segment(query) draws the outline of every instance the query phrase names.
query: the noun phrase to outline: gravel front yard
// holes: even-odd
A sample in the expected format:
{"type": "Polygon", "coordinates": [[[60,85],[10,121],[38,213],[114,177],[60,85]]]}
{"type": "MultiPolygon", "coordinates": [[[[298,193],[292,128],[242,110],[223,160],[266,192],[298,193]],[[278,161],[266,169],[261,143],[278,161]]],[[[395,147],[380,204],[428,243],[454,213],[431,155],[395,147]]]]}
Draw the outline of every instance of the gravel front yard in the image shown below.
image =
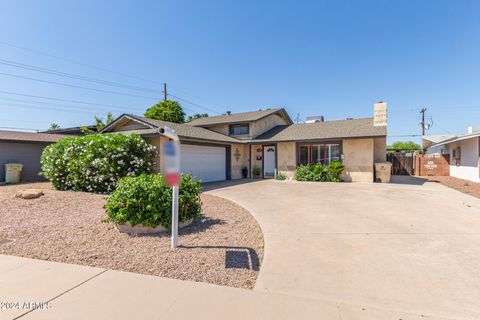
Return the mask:
{"type": "Polygon", "coordinates": [[[480,183],[477,183],[449,176],[438,176],[434,177],[426,177],[432,181],[438,182],[446,186],[467,194],[471,195],[475,197],[480,198],[480,183]]]}
{"type": "Polygon", "coordinates": [[[248,211],[230,201],[210,195],[202,194],[204,220],[195,221],[191,226],[180,231],[180,247],[173,252],[170,248],[170,239],[169,235],[153,236],[131,236],[120,233],[113,224],[101,223],[105,216],[103,208],[104,196],[95,194],[76,192],[53,191],[49,182],[11,186],[0,186],[0,253],[40,259],[99,267],[187,280],[197,281],[237,287],[250,288],[254,286],[263,254],[263,236],[257,223],[248,211]],[[25,200],[14,197],[15,191],[28,188],[42,189],[46,194],[38,199],[25,200]]]}

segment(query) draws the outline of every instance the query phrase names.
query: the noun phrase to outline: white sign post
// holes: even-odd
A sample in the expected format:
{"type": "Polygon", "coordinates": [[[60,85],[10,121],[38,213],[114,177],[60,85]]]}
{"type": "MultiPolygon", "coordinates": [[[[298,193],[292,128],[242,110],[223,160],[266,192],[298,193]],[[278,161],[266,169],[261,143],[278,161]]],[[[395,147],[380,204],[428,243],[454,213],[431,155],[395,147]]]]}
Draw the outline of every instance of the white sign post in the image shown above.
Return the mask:
{"type": "Polygon", "coordinates": [[[179,139],[174,130],[166,126],[159,129],[159,133],[172,140],[167,142],[163,146],[163,160],[166,179],[168,185],[172,186],[172,222],[171,226],[172,230],[171,244],[171,248],[174,249],[177,247],[178,237],[178,213],[179,195],[180,173],[180,146],[179,139]]]}

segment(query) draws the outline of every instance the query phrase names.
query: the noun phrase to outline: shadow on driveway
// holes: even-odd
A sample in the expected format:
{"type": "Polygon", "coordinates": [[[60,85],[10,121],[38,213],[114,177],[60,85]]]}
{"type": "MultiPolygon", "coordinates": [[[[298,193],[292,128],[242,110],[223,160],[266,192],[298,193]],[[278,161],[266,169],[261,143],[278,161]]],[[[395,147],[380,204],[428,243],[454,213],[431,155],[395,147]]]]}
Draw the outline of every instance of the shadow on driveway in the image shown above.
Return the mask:
{"type": "Polygon", "coordinates": [[[412,185],[421,185],[425,184],[425,183],[430,180],[424,178],[412,176],[396,175],[392,175],[391,178],[391,183],[393,184],[412,185]]]}
{"type": "Polygon", "coordinates": [[[193,246],[179,245],[179,247],[189,249],[196,249],[200,248],[207,249],[226,249],[225,258],[225,268],[240,269],[248,269],[250,270],[259,271],[260,263],[258,256],[255,250],[251,248],[247,247],[225,246],[193,246]]]}
{"type": "Polygon", "coordinates": [[[215,182],[210,182],[202,183],[202,191],[209,191],[239,185],[246,184],[259,182],[264,180],[262,179],[252,179],[246,178],[244,179],[240,179],[230,180],[215,182]]]}

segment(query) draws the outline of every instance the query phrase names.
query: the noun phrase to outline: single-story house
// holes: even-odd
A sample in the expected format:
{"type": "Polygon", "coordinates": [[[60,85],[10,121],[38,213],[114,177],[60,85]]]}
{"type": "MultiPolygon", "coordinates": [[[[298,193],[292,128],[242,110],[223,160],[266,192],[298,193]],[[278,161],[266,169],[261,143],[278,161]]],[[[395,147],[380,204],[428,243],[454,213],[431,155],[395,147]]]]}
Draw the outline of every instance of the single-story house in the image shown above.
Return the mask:
{"type": "Polygon", "coordinates": [[[0,130],[0,182],[5,180],[5,169],[4,165],[7,163],[19,163],[24,165],[21,177],[21,181],[41,181],[45,180],[37,174],[41,171],[40,158],[44,148],[50,144],[54,143],[67,136],[64,135],[26,132],[25,132],[0,130]]]}
{"type": "Polygon", "coordinates": [[[374,182],[374,163],[386,161],[386,146],[387,124],[386,103],[381,102],[374,105],[374,117],[331,121],[316,121],[312,123],[294,124],[284,108],[269,109],[201,118],[184,124],[166,122],[129,114],[123,114],[100,131],[100,133],[135,133],[140,135],[157,148],[159,155],[155,165],[155,171],[163,172],[161,157],[163,145],[168,139],[159,133],[159,128],[167,126],[176,131],[181,143],[181,172],[188,172],[205,182],[242,178],[242,168],[247,168],[249,178],[256,171],[260,171],[260,177],[273,177],[276,172],[280,172],[288,177],[293,177],[296,167],[301,164],[323,163],[327,164],[333,161],[341,161],[346,166],[342,178],[347,181],[366,182],[374,182]]]}
{"type": "Polygon", "coordinates": [[[422,137],[422,145],[425,150],[426,150],[426,154],[440,154],[444,155],[449,154],[449,150],[447,149],[445,145],[437,145],[438,143],[457,137],[457,135],[451,134],[445,134],[441,135],[427,135],[422,137]],[[435,145],[435,147],[431,146],[435,145]]]}
{"type": "MultiPolygon", "coordinates": [[[[480,183],[480,126],[472,126],[468,128],[467,134],[462,134],[449,136],[442,140],[432,144],[427,149],[427,154],[441,153],[442,154],[449,154],[450,160],[450,176],[475,182],[480,183]]],[[[429,140],[429,137],[425,137],[424,140],[429,140]]]]}

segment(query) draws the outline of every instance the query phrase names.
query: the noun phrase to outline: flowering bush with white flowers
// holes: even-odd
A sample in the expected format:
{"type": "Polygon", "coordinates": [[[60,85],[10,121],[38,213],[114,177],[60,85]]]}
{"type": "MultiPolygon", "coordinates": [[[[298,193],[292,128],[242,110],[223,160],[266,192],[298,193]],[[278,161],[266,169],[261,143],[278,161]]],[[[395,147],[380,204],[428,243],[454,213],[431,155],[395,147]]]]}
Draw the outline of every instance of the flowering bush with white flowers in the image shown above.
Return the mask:
{"type": "Polygon", "coordinates": [[[155,146],[149,144],[138,135],[108,134],[82,136],[63,139],[56,143],[48,146],[44,150],[41,158],[42,170],[41,175],[50,180],[56,189],[93,192],[100,193],[109,193],[113,191],[119,179],[128,176],[135,176],[152,171],[152,161],[156,154],[155,146]]]}

